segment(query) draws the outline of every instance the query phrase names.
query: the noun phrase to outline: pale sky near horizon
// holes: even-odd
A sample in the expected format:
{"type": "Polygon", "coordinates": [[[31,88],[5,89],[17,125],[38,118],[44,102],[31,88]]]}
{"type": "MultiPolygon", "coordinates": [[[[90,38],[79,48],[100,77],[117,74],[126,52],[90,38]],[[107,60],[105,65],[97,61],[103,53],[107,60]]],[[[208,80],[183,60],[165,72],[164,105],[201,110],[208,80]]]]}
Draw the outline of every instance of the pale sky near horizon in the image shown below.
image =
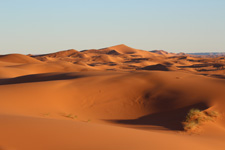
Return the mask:
{"type": "Polygon", "coordinates": [[[125,44],[131,47],[139,49],[150,50],[162,49],[171,52],[225,52],[225,0],[0,0],[0,54],[12,53],[35,54],[48,53],[62,50],[71,49],[81,50],[94,48],[98,49],[119,44],[125,44]]]}

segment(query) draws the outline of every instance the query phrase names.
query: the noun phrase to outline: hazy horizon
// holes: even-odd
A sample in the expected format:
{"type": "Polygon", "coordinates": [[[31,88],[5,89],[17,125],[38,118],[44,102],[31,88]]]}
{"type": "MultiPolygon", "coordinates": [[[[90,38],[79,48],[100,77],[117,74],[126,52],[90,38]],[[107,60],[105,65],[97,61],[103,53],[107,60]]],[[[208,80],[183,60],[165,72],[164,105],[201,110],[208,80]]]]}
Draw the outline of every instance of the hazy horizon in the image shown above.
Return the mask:
{"type": "MultiPolygon", "coordinates": [[[[218,52],[216,51],[207,51],[197,52],[199,51],[191,52],[183,52],[185,51],[175,52],[168,51],[166,52],[173,53],[180,53],[195,54],[207,54],[212,53],[210,54],[214,53],[213,54],[221,53],[221,54],[225,53],[225,51],[218,52]]],[[[19,54],[29,55],[27,54],[38,55],[52,53],[57,52],[69,50],[73,49],[76,50],[78,49],[70,48],[72,49],[64,49],[52,51],[48,51],[41,53],[21,53],[19,54]]],[[[2,53],[3,55],[6,54],[15,54],[18,52],[7,53],[7,51],[4,53],[5,52],[1,53],[0,52],[0,56],[2,53]]],[[[90,50],[94,48],[89,48],[91,49],[87,49],[77,50],[79,51],[90,50]]],[[[155,51],[153,50],[139,49],[141,50],[150,51],[155,51]]],[[[120,45],[122,44],[118,44],[116,45],[107,46],[110,47],[120,45]]],[[[104,47],[100,48],[96,48],[97,50],[100,49],[106,48],[108,47],[104,47]]],[[[123,45],[125,45],[130,47],[130,46],[125,44],[123,45]]],[[[157,50],[161,50],[159,49],[154,49],[157,50]]],[[[136,48],[134,49],[138,49],[140,48],[136,48]]],[[[135,47],[131,47],[132,48],[133,48],[135,47]]],[[[162,50],[165,51],[167,50],[162,50]]]]}
{"type": "Polygon", "coordinates": [[[186,1],[170,0],[172,1],[160,0],[140,0],[108,1],[98,0],[94,1],[88,0],[44,0],[37,1],[23,0],[11,0],[9,1],[0,1],[1,35],[0,50],[0,54],[15,53],[30,54],[37,54],[48,53],[70,49],[82,50],[89,49],[99,49],[120,44],[124,44],[133,48],[148,50],[164,50],[170,52],[200,53],[203,52],[225,52],[225,46],[224,42],[225,36],[225,8],[225,1],[219,0],[214,1],[208,0],[202,0],[196,1],[192,0],[186,1]]]}

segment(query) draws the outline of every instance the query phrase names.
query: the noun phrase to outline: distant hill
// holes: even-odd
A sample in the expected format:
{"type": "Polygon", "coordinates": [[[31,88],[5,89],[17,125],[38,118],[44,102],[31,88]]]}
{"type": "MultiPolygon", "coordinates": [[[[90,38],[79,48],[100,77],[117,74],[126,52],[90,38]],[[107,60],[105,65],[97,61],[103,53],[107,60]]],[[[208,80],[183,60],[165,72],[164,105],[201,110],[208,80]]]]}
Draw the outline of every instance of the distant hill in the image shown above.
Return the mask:
{"type": "Polygon", "coordinates": [[[225,52],[204,52],[202,53],[188,53],[186,54],[197,55],[204,55],[215,56],[213,55],[218,56],[224,56],[225,54],[225,52]]]}

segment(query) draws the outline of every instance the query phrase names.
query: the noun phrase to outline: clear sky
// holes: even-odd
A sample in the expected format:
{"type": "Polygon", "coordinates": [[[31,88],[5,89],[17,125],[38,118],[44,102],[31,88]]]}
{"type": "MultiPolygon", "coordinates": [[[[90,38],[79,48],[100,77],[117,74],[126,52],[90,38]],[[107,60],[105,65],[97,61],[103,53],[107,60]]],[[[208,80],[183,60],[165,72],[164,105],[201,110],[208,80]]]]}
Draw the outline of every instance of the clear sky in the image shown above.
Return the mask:
{"type": "Polygon", "coordinates": [[[52,52],[69,49],[84,50],[84,49],[97,48],[95,49],[121,44],[125,44],[131,47],[148,50],[162,49],[171,52],[225,52],[225,0],[0,0],[0,54],[9,53],[21,53],[25,54],[30,53],[35,54],[52,52]]]}

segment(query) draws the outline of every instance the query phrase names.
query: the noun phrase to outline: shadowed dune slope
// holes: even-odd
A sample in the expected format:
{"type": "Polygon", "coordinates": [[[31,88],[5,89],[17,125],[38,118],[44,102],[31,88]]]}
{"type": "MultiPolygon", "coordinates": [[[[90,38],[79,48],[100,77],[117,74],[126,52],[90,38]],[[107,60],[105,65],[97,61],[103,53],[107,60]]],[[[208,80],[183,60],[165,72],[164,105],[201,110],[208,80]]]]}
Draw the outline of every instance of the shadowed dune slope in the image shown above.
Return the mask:
{"type": "Polygon", "coordinates": [[[167,66],[160,64],[156,64],[158,65],[154,65],[146,66],[140,69],[145,70],[158,70],[165,71],[169,71],[169,68],[167,66]]]}

